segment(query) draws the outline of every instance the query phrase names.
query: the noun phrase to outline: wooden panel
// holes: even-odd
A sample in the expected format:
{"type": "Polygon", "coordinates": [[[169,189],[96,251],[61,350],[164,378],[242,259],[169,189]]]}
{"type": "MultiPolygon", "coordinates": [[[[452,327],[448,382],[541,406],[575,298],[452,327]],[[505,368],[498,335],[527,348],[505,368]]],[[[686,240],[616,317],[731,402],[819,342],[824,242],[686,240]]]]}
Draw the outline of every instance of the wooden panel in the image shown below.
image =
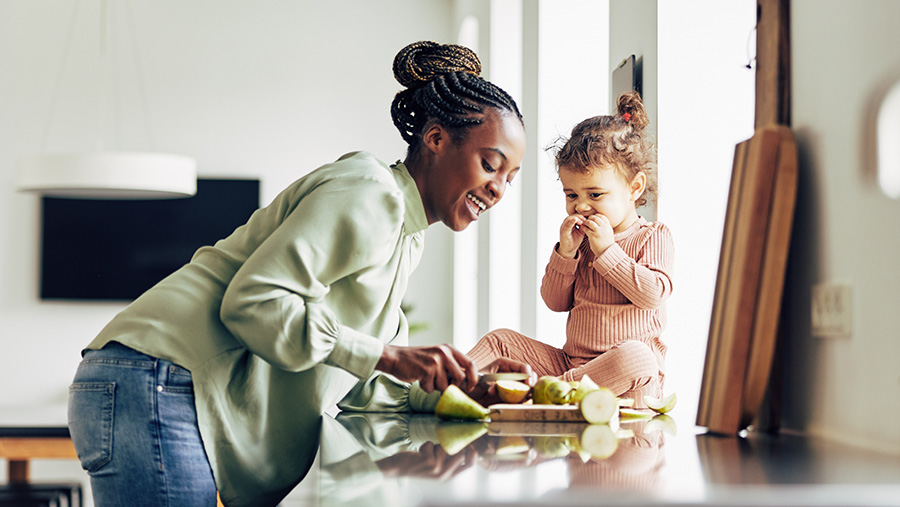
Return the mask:
{"type": "Polygon", "coordinates": [[[774,183],[774,191],[770,206],[760,284],[751,340],[742,404],[741,428],[752,423],[761,405],[767,386],[775,349],[788,253],[797,189],[797,152],[792,133],[787,127],[776,127],[779,137],[779,142],[774,183]]]}
{"type": "Polygon", "coordinates": [[[31,438],[5,437],[0,439],[0,457],[6,458],[10,460],[25,460],[39,458],[77,458],[74,447],[69,438],[31,438]]]}
{"type": "Polygon", "coordinates": [[[722,246],[697,418],[697,424],[717,433],[734,434],[747,426],[759,408],[769,376],[774,350],[796,189],[796,149],[790,128],[772,125],[757,130],[752,139],[737,146],[722,246]]]}

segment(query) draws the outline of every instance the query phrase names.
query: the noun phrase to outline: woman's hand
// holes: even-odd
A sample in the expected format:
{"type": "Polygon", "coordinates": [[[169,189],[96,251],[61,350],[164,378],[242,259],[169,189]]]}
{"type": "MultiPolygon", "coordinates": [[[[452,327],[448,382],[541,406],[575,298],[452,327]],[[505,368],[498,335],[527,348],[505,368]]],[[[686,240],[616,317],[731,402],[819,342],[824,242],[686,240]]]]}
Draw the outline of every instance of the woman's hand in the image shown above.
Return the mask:
{"type": "Polygon", "coordinates": [[[449,345],[413,347],[385,345],[384,350],[381,357],[376,365],[376,369],[392,375],[400,380],[408,382],[419,381],[422,389],[429,393],[435,390],[442,391],[450,384],[464,387],[477,385],[477,369],[474,363],[461,352],[449,345]]]}
{"type": "Polygon", "coordinates": [[[426,441],[417,452],[408,451],[398,453],[378,461],[375,463],[386,476],[405,476],[424,477],[445,480],[472,466],[476,462],[477,454],[475,449],[471,444],[457,454],[451,456],[439,445],[426,441]]]}
{"type": "MultiPolygon", "coordinates": [[[[528,379],[522,381],[532,387],[538,378],[529,364],[507,358],[498,358],[480,371],[483,373],[499,373],[504,372],[521,373],[525,373],[529,375],[528,379]]],[[[476,401],[486,407],[492,404],[501,402],[494,382],[478,382],[468,394],[476,401]]]]}
{"type": "Polygon", "coordinates": [[[560,239],[558,253],[562,256],[569,259],[574,258],[581,243],[585,235],[583,227],[585,219],[582,215],[574,214],[566,217],[562,223],[560,229],[560,239]]]}
{"type": "Polygon", "coordinates": [[[580,230],[584,231],[588,238],[592,252],[598,257],[614,244],[615,240],[615,235],[612,227],[608,219],[604,215],[598,214],[594,214],[586,219],[580,230]]]}

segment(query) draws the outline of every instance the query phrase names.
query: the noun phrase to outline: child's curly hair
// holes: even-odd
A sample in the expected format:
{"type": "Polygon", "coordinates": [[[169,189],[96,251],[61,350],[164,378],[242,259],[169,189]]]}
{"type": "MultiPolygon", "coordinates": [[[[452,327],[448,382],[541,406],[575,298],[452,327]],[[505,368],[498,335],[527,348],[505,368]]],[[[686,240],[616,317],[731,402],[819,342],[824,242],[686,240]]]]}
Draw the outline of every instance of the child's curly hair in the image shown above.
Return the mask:
{"type": "Polygon", "coordinates": [[[557,171],[561,169],[589,172],[597,167],[614,167],[628,183],[640,172],[645,173],[647,181],[646,189],[636,202],[636,206],[643,206],[656,194],[656,156],[655,147],[645,129],[649,124],[649,119],[639,93],[633,91],[621,94],[617,99],[617,116],[596,116],[585,120],[576,125],[568,139],[561,137],[549,147],[548,151],[554,152],[557,171]]]}

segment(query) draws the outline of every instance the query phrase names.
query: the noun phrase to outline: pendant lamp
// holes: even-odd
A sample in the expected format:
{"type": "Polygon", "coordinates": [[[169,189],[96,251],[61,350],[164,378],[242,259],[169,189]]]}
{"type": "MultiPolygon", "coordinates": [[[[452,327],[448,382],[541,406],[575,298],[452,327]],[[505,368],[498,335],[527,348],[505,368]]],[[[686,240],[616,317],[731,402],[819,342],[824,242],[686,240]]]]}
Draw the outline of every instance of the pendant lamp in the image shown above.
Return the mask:
{"type": "MultiPolygon", "coordinates": [[[[119,81],[112,71],[114,67],[111,62],[115,57],[115,37],[111,37],[110,7],[107,0],[99,0],[99,70],[98,103],[97,140],[93,149],[70,153],[46,153],[18,159],[17,190],[53,197],[108,199],[158,199],[188,197],[196,193],[196,162],[187,156],[141,150],[137,151],[107,150],[105,135],[110,126],[108,110],[117,106],[115,86],[119,81]]],[[[83,0],[76,0],[72,13],[62,65],[59,73],[43,142],[41,147],[43,152],[59,93],[77,16],[83,0]]],[[[146,103],[140,81],[139,61],[134,34],[130,33],[135,66],[138,66],[138,90],[144,105],[144,121],[148,123],[146,103]]],[[[128,0],[119,3],[124,6],[133,32],[133,18],[128,0]]],[[[150,137],[149,125],[145,125],[147,136],[150,137]]],[[[118,116],[114,110],[113,119],[118,116]]]]}

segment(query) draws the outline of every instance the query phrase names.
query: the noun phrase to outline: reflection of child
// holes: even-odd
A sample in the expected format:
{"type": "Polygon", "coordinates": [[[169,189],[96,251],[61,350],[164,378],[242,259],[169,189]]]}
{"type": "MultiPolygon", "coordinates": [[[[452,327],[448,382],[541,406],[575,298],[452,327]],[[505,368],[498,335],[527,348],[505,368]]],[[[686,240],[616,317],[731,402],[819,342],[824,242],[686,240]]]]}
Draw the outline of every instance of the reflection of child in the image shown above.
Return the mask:
{"type": "Polygon", "coordinates": [[[480,368],[498,357],[508,357],[531,364],[536,374],[560,376],[565,380],[577,380],[587,373],[599,385],[612,389],[616,395],[632,398],[641,407],[643,395],[661,396],[666,346],[659,340],[666,321],[664,304],[672,290],[673,241],[669,229],[660,222],[648,222],[637,214],[636,207],[644,204],[654,185],[655,154],[644,130],[650,122],[639,95],[634,91],[618,97],[618,115],[598,116],[583,121],[574,128],[570,138],[556,148],[556,164],[565,195],[567,215],[560,228],[560,238],[547,265],[541,288],[542,297],[551,311],[569,311],[565,346],[559,349],[507,329],[495,330],[484,336],[468,354],[480,368]]]}

